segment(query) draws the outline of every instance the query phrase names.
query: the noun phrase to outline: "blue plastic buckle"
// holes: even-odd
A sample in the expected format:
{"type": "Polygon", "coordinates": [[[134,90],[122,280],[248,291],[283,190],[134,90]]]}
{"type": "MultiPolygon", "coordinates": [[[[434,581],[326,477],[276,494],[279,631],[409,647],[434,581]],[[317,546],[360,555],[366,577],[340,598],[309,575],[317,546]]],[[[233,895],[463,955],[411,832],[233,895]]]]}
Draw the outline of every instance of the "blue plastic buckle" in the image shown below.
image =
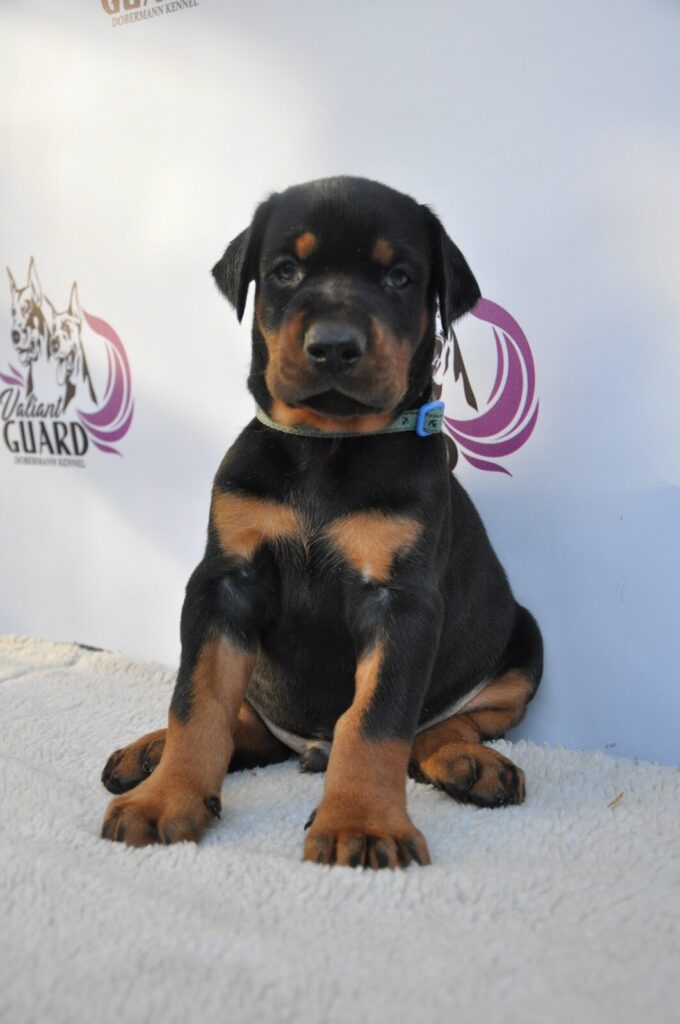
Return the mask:
{"type": "Polygon", "coordinates": [[[438,400],[423,405],[419,408],[415,429],[416,433],[421,437],[426,437],[441,431],[445,402],[438,400]]]}

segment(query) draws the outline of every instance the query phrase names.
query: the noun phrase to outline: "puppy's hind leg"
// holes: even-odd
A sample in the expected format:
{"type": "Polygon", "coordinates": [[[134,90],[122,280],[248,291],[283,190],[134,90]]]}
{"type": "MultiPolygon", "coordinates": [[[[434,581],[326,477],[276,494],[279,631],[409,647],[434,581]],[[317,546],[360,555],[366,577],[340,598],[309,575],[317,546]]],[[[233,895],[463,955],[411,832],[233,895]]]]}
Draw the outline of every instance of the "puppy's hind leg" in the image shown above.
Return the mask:
{"type": "Polygon", "coordinates": [[[133,788],[151,773],[158,763],[164,748],[167,729],[163,728],[147,734],[130,744],[113,752],[108,759],[102,773],[101,782],[110,793],[120,794],[133,788]]]}
{"type": "Polygon", "coordinates": [[[517,621],[508,650],[509,662],[522,666],[509,668],[490,681],[455,714],[417,734],[412,746],[409,773],[418,780],[430,783],[442,789],[459,802],[491,807],[522,803],[525,797],[525,780],[523,771],[501,753],[483,745],[483,741],[503,737],[506,731],[520,722],[539,685],[542,672],[542,641],[537,625],[526,609],[518,608],[517,621]]]}
{"type": "MultiPolygon", "coordinates": [[[[101,777],[105,788],[115,794],[126,792],[136,786],[152,773],[159,762],[164,748],[167,729],[161,729],[143,736],[132,743],[114,752],[108,759],[101,777]]],[[[234,735],[234,752],[228,768],[229,773],[283,761],[292,756],[292,751],[271,734],[250,704],[244,699],[239,710],[234,735]]]]}

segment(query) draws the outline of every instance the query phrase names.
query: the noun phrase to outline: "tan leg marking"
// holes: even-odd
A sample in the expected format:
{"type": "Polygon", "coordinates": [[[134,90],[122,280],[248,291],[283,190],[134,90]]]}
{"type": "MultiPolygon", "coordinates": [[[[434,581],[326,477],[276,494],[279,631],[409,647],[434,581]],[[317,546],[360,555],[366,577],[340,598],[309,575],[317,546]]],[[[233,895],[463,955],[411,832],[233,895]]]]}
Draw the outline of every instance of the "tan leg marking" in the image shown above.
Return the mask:
{"type": "MultiPolygon", "coordinates": [[[[102,782],[109,791],[117,794],[128,791],[143,781],[159,764],[165,745],[167,730],[164,728],[145,735],[125,747],[115,751],[108,759],[102,775],[102,782]]],[[[229,772],[280,762],[292,757],[292,750],[271,734],[251,705],[245,699],[239,709],[234,734],[234,753],[228,767],[229,772]]]]}
{"type": "Polygon", "coordinates": [[[413,744],[411,756],[412,773],[446,791],[458,801],[488,807],[523,802],[525,794],[524,773],[502,754],[482,745],[482,740],[498,738],[520,721],[533,691],[532,686],[520,672],[512,670],[491,682],[456,714],[417,735],[413,744]]]}
{"type": "Polygon", "coordinates": [[[460,713],[472,722],[477,730],[481,739],[493,739],[502,737],[508,729],[518,724],[523,717],[528,703],[533,693],[533,686],[519,670],[511,670],[491,682],[466,704],[460,713]]]}
{"type": "Polygon", "coordinates": [[[422,533],[422,524],[415,520],[403,517],[389,516],[377,510],[343,517],[332,524],[326,531],[331,542],[354,568],[368,578],[381,582],[387,581],[395,558],[411,549],[422,533]]]}
{"type": "Polygon", "coordinates": [[[214,493],[211,513],[213,526],[217,531],[222,549],[225,553],[242,557],[250,557],[262,543],[274,541],[281,538],[298,536],[302,533],[300,519],[293,509],[279,502],[234,494],[229,492],[214,493]]]}
{"type": "Polygon", "coordinates": [[[181,723],[171,712],[163,752],[156,770],[132,791],[111,801],[105,816],[102,836],[136,846],[156,842],[197,841],[220,807],[219,796],[224,776],[234,749],[234,735],[238,711],[254,667],[255,655],[237,650],[223,636],[204,645],[192,677],[193,688],[190,714],[187,723],[181,723]],[[212,801],[212,810],[205,801],[212,801]]]}
{"type": "Polygon", "coordinates": [[[406,807],[405,786],[410,744],[399,740],[369,741],[361,735],[361,718],[375,691],[384,655],[383,645],[379,643],[358,663],[356,677],[356,698],[350,709],[337,722],[325,783],[323,797],[305,841],[304,859],[322,863],[375,868],[405,866],[413,860],[423,864],[429,863],[429,856],[424,838],[409,818],[406,807]]]}
{"type": "Polygon", "coordinates": [[[281,762],[293,756],[293,752],[269,731],[260,717],[245,699],[239,709],[234,736],[235,750],[229,765],[229,771],[238,771],[248,768],[281,762]]]}

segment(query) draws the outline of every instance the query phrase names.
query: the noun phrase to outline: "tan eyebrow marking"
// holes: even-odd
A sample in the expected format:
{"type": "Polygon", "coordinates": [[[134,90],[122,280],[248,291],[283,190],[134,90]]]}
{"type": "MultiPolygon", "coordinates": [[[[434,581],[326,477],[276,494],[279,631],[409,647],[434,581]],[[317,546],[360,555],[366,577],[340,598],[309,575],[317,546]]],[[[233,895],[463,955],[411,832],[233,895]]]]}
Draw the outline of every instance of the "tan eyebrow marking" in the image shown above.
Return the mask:
{"type": "Polygon", "coordinates": [[[392,245],[386,239],[378,239],[375,244],[371,253],[373,260],[384,266],[388,266],[393,261],[395,253],[392,245]]]}
{"type": "Polygon", "coordinates": [[[308,231],[301,234],[296,240],[294,246],[295,255],[301,260],[307,259],[317,247],[318,241],[316,235],[308,231]]]}

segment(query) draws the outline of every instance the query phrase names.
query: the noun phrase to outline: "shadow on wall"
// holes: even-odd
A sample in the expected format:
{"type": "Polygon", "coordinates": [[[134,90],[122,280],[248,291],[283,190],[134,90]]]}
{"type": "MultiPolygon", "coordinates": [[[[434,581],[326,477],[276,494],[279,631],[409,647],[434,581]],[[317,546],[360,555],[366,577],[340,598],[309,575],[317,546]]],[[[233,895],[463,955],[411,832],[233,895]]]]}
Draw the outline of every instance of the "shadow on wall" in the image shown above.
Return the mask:
{"type": "Polygon", "coordinates": [[[624,756],[678,763],[677,723],[680,719],[680,694],[673,667],[680,663],[680,633],[678,629],[677,568],[680,563],[680,489],[667,487],[642,493],[618,492],[597,496],[576,491],[564,493],[556,501],[554,492],[524,492],[514,500],[520,515],[503,518],[488,514],[497,497],[489,492],[476,502],[486,521],[495,520],[489,533],[501,554],[518,599],[533,609],[544,633],[546,649],[545,680],[525,720],[512,736],[588,749],[598,749],[624,756]]]}

